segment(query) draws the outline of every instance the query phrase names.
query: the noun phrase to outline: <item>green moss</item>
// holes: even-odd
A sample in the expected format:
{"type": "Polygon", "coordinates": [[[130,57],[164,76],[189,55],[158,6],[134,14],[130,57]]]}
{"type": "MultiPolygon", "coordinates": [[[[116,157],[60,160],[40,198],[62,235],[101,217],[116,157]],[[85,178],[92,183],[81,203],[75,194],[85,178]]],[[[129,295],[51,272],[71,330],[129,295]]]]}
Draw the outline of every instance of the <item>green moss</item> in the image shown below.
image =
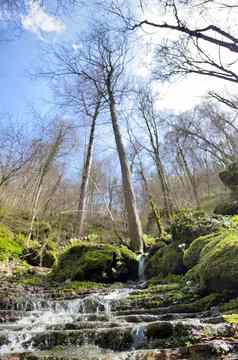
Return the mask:
{"type": "Polygon", "coordinates": [[[198,240],[196,244],[191,244],[191,249],[189,248],[185,258],[190,264],[194,264],[196,259],[197,261],[196,267],[191,269],[190,274],[199,279],[200,286],[210,291],[214,291],[233,290],[237,289],[238,283],[238,264],[237,260],[238,256],[238,231],[233,229],[231,230],[224,231],[215,234],[207,239],[198,240]]]}
{"type": "Polygon", "coordinates": [[[148,258],[146,262],[146,273],[147,277],[154,277],[156,276],[161,278],[170,274],[180,274],[184,272],[183,259],[183,254],[181,250],[172,245],[165,245],[158,250],[153,256],[148,258]]]}
{"type": "Polygon", "coordinates": [[[73,281],[69,283],[64,285],[61,287],[59,288],[65,293],[74,293],[79,294],[83,293],[88,290],[93,290],[102,289],[106,286],[104,284],[100,283],[85,281],[73,281]]]}
{"type": "Polygon", "coordinates": [[[193,211],[189,209],[182,209],[176,213],[173,217],[173,221],[172,221],[170,230],[172,234],[173,240],[178,244],[184,243],[185,245],[189,245],[193,240],[200,236],[207,235],[219,230],[226,226],[227,219],[221,216],[215,216],[217,215],[210,216],[199,210],[193,211]]]}
{"type": "Polygon", "coordinates": [[[78,245],[69,247],[60,257],[58,264],[51,275],[58,281],[64,281],[68,279],[80,281],[113,282],[114,281],[124,281],[131,277],[132,278],[137,275],[137,259],[135,254],[125,247],[117,247],[110,245],[86,243],[84,242],[78,242],[78,245]]]}
{"type": "Polygon", "coordinates": [[[237,313],[235,314],[223,315],[224,320],[229,323],[232,324],[236,324],[237,326],[238,322],[238,315],[237,313]]]}
{"type": "Polygon", "coordinates": [[[196,265],[199,261],[200,256],[201,252],[206,245],[211,241],[219,241],[221,237],[221,234],[213,234],[215,233],[204,236],[202,236],[194,240],[189,247],[184,253],[183,260],[186,267],[190,268],[196,265]]]}
{"type": "Polygon", "coordinates": [[[18,284],[28,286],[38,286],[36,287],[43,285],[46,279],[46,276],[44,275],[25,275],[23,279],[18,280],[18,284]]]}
{"type": "Polygon", "coordinates": [[[20,245],[19,238],[17,242],[14,238],[14,234],[10,231],[8,227],[2,224],[0,224],[0,260],[4,260],[10,257],[14,257],[13,258],[18,257],[21,255],[23,248],[21,243],[20,245]]]}
{"type": "Polygon", "coordinates": [[[150,247],[156,244],[156,242],[157,242],[155,238],[147,234],[144,234],[143,237],[144,243],[146,247],[150,247]]]}
{"type": "Polygon", "coordinates": [[[235,299],[232,299],[222,305],[221,306],[221,311],[226,312],[234,310],[237,310],[238,312],[238,298],[233,298],[235,299]]]}

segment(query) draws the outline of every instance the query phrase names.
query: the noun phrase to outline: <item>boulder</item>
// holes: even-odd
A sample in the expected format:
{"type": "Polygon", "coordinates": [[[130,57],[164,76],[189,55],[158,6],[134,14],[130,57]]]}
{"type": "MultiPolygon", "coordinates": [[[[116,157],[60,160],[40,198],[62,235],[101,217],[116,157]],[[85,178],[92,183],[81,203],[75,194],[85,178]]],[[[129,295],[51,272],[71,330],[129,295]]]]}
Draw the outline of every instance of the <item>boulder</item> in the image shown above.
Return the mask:
{"type": "Polygon", "coordinates": [[[226,290],[237,291],[238,287],[238,232],[235,228],[230,230],[223,231],[207,236],[196,239],[185,252],[184,257],[184,263],[192,269],[185,275],[199,282],[201,288],[210,291],[215,291],[220,292],[226,290]]]}
{"type": "Polygon", "coordinates": [[[56,261],[56,255],[54,249],[47,245],[46,245],[43,250],[42,252],[40,248],[28,248],[24,249],[21,258],[26,261],[29,265],[34,266],[40,266],[48,268],[54,267],[53,266],[56,261]]]}
{"type": "Polygon", "coordinates": [[[60,257],[58,263],[53,272],[52,275],[55,280],[60,282],[65,281],[68,279],[82,281],[90,281],[110,283],[117,281],[123,282],[129,280],[137,280],[138,265],[137,256],[131,251],[125,247],[115,247],[111,245],[83,243],[83,242],[71,247],[64,253],[60,257]]]}
{"type": "Polygon", "coordinates": [[[183,253],[181,249],[172,244],[166,245],[160,247],[152,256],[148,256],[145,263],[145,273],[147,278],[155,277],[156,276],[163,277],[169,274],[180,274],[184,273],[186,269],[183,264],[183,253]]]}
{"type": "Polygon", "coordinates": [[[222,216],[218,216],[216,215],[210,216],[200,211],[194,211],[187,209],[182,209],[176,213],[173,219],[170,229],[172,236],[173,241],[178,244],[183,244],[186,246],[190,244],[193,240],[200,236],[209,234],[213,233],[223,227],[224,223],[224,220],[222,216]]]}

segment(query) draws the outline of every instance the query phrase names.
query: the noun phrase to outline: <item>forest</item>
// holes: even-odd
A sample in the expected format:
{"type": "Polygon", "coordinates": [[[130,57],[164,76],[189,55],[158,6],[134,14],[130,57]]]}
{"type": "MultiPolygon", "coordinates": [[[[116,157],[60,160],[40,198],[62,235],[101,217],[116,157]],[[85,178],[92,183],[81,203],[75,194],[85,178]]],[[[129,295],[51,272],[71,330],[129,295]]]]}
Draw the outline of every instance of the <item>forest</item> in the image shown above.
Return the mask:
{"type": "Polygon", "coordinates": [[[238,37],[237,28],[238,4],[232,0],[64,0],[0,0],[0,79],[2,86],[0,105],[0,360],[93,360],[238,359],[238,97],[236,90],[238,79],[238,37]]]}

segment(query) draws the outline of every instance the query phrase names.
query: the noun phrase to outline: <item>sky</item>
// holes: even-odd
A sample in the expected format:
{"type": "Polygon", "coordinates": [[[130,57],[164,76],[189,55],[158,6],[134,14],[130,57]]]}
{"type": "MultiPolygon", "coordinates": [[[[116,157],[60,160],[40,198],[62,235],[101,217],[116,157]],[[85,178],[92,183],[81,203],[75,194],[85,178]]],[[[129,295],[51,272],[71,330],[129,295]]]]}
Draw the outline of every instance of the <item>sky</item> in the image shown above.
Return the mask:
{"type": "MultiPolygon", "coordinates": [[[[41,7],[37,1],[28,0],[27,4],[27,9],[23,15],[18,15],[18,20],[21,24],[21,34],[11,41],[6,42],[0,41],[0,78],[1,84],[0,113],[12,113],[16,116],[29,120],[32,107],[43,114],[51,109],[53,100],[51,91],[47,83],[41,79],[33,80],[29,73],[44,62],[40,49],[48,44],[60,43],[66,41],[70,42],[75,46],[73,38],[76,32],[83,31],[88,25],[88,19],[91,15],[93,8],[84,9],[80,7],[74,11],[73,17],[68,14],[60,18],[55,15],[49,14],[46,9],[41,7]]],[[[160,105],[161,109],[179,112],[187,110],[193,107],[210,90],[219,90],[225,87],[222,81],[210,78],[204,78],[196,76],[192,76],[187,79],[181,79],[171,83],[158,84],[158,91],[160,95],[160,105]]],[[[142,40],[138,53],[135,69],[135,74],[145,79],[150,73],[151,58],[152,54],[151,50],[148,46],[147,42],[142,40]]],[[[153,18],[159,16],[152,10],[147,16],[153,18]]],[[[227,20],[227,15],[221,18],[223,22],[227,20]]],[[[198,14],[198,18],[201,19],[201,14],[198,14]]],[[[235,89],[235,86],[228,89],[235,89]]]]}

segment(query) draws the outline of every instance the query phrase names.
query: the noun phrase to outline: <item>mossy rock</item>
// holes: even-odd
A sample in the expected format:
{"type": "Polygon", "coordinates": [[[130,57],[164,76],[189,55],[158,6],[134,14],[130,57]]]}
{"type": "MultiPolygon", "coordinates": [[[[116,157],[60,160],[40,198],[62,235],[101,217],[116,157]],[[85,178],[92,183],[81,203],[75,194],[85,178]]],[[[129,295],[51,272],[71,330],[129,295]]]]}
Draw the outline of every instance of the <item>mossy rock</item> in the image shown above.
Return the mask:
{"type": "Polygon", "coordinates": [[[163,277],[169,274],[180,274],[184,273],[186,269],[183,264],[183,252],[178,248],[173,245],[165,245],[160,247],[158,251],[153,254],[153,255],[148,257],[146,261],[145,268],[146,277],[149,278],[157,276],[163,277]]]}
{"type": "Polygon", "coordinates": [[[170,228],[173,240],[177,244],[184,244],[184,247],[188,245],[195,239],[200,236],[207,235],[213,233],[226,226],[226,220],[221,216],[215,215],[209,216],[204,213],[200,211],[194,211],[187,209],[182,209],[175,214],[170,228]]]}
{"type": "Polygon", "coordinates": [[[129,280],[135,280],[137,276],[138,263],[136,255],[131,251],[125,247],[115,247],[111,245],[98,244],[82,243],[67,249],[60,257],[57,265],[53,271],[52,276],[54,280],[62,282],[68,279],[80,281],[90,281],[112,283],[110,282],[119,281],[123,282],[129,280]]]}
{"type": "Polygon", "coordinates": [[[195,242],[191,244],[189,249],[185,252],[184,259],[185,263],[190,266],[195,264],[195,266],[191,268],[188,275],[199,281],[201,288],[210,291],[220,291],[229,290],[237,292],[238,286],[238,231],[234,229],[231,230],[223,231],[212,236],[202,238],[195,240],[195,242]]]}
{"type": "Polygon", "coordinates": [[[26,261],[29,265],[34,266],[40,266],[48,268],[52,268],[54,264],[55,264],[57,259],[55,246],[50,243],[48,243],[42,247],[38,246],[32,248],[28,248],[24,249],[21,258],[26,261]]]}
{"type": "Polygon", "coordinates": [[[183,261],[186,267],[190,269],[197,264],[198,264],[200,257],[200,255],[204,247],[209,244],[209,242],[219,241],[221,234],[217,232],[217,235],[213,233],[208,235],[199,237],[192,242],[188,249],[185,250],[183,258],[183,261]]]}
{"type": "Polygon", "coordinates": [[[23,250],[23,246],[20,242],[18,238],[18,242],[14,237],[14,235],[8,227],[2,224],[0,224],[0,260],[5,260],[10,257],[16,258],[20,256],[23,250]]]}

